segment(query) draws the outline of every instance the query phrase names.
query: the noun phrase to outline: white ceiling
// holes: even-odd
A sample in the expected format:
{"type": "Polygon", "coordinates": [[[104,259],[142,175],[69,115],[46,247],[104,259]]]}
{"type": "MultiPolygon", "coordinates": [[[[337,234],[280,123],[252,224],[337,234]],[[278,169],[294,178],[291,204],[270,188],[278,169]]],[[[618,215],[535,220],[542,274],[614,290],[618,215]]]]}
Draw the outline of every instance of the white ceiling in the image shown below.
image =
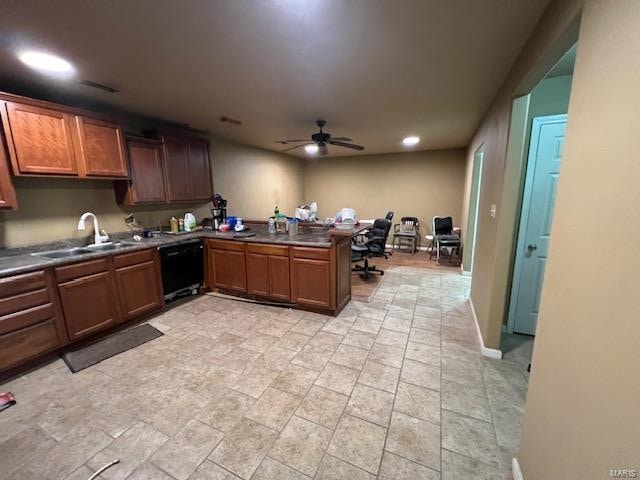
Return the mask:
{"type": "MultiPolygon", "coordinates": [[[[304,138],[316,131],[315,119],[327,119],[327,130],[335,136],[347,136],[366,147],[364,154],[402,151],[401,140],[405,135],[418,135],[423,139],[418,149],[465,147],[549,0],[155,0],[65,1],[4,0],[0,16],[0,85],[19,85],[71,95],[75,98],[98,100],[144,114],[186,123],[229,139],[274,150],[284,149],[274,141],[286,138],[304,138]],[[18,50],[40,48],[62,56],[76,65],[77,73],[73,80],[55,80],[28,69],[15,58],[18,50]],[[109,94],[78,84],[87,79],[119,88],[121,93],[109,94]],[[218,122],[222,115],[242,120],[241,127],[218,122]]],[[[352,154],[351,150],[332,148],[330,154],[352,154]]]]}

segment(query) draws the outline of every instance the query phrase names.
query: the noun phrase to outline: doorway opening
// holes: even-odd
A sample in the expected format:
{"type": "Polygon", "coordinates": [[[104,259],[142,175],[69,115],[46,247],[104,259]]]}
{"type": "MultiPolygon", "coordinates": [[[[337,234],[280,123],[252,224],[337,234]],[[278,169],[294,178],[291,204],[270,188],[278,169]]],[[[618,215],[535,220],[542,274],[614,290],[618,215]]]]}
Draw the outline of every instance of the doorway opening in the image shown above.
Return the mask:
{"type": "Polygon", "coordinates": [[[483,144],[474,153],[471,189],[469,203],[468,217],[467,226],[468,224],[467,236],[469,240],[463,253],[462,265],[464,275],[471,275],[473,270],[473,266],[475,254],[477,231],[478,214],[482,176],[483,162],[483,144]]]}

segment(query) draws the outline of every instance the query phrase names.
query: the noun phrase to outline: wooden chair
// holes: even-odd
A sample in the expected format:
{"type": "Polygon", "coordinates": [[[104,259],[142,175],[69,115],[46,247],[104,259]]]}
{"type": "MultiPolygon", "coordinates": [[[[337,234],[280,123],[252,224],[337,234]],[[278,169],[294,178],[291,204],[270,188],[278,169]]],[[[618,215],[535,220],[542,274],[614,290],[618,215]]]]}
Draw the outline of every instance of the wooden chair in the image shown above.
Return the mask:
{"type": "Polygon", "coordinates": [[[419,249],[420,243],[419,221],[417,217],[402,217],[399,224],[394,225],[394,232],[392,244],[392,248],[396,249],[396,244],[401,248],[402,242],[406,242],[410,244],[411,248],[411,253],[415,254],[415,252],[419,249]]]}

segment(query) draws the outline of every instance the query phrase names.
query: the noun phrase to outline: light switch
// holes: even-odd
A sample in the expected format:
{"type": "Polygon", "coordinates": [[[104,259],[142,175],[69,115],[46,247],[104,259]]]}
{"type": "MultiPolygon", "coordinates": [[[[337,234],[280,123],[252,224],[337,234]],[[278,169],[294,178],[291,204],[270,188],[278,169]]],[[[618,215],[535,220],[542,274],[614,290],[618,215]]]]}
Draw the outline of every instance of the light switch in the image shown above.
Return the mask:
{"type": "Polygon", "coordinates": [[[495,204],[491,204],[490,211],[490,215],[493,219],[494,218],[496,217],[496,213],[497,207],[495,204]]]}

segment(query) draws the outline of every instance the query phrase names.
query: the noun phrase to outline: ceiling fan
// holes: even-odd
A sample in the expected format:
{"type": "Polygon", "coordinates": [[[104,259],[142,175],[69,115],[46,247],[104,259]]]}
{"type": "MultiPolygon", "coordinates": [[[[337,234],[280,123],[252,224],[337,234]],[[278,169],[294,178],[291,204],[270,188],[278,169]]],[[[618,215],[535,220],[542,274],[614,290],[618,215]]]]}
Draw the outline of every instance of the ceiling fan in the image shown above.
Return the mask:
{"type": "Polygon", "coordinates": [[[351,139],[347,137],[333,137],[330,133],[323,132],[323,128],[327,123],[323,120],[319,120],[316,122],[320,130],[318,133],[312,134],[310,139],[281,140],[277,142],[286,145],[293,143],[301,143],[282,151],[287,152],[305,146],[316,144],[318,149],[317,152],[321,155],[326,155],[328,152],[327,144],[357,150],[365,150],[363,146],[351,143],[351,139]]]}

